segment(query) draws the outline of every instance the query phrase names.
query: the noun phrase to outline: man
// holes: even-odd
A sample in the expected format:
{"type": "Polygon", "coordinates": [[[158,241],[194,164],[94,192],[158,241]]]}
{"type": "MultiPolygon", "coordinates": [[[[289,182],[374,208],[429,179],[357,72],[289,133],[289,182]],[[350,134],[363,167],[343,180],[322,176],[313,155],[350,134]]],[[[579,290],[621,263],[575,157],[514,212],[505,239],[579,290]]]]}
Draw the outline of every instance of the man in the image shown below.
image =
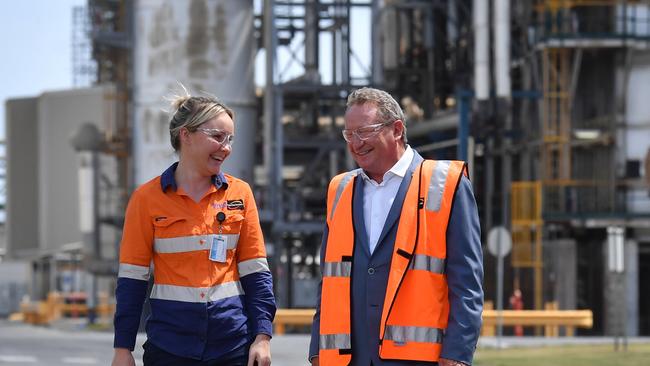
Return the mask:
{"type": "Polygon", "coordinates": [[[456,365],[471,364],[481,324],[483,293],[481,285],[483,274],[479,224],[475,201],[463,162],[425,160],[407,144],[404,116],[399,104],[385,91],[364,87],[352,93],[348,98],[343,134],[351,154],[360,168],[337,176],[330,183],[327,201],[327,223],[324,234],[321,256],[322,279],[318,307],[313,324],[309,357],[313,365],[395,366],[418,365],[456,365]]]}

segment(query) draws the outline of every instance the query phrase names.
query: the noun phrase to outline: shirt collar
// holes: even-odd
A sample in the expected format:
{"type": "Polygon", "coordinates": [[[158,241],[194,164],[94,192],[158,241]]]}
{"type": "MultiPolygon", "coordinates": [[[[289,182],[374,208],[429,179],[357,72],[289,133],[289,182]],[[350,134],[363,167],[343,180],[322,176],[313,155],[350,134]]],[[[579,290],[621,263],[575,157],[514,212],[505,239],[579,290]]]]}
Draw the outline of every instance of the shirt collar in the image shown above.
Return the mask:
{"type": "MultiPolygon", "coordinates": [[[[161,187],[164,193],[170,186],[175,192],[177,190],[177,186],[174,175],[178,165],[178,162],[175,162],[161,174],[161,187]]],[[[228,181],[225,175],[221,171],[219,173],[211,177],[212,182],[217,189],[223,188],[226,189],[228,188],[228,181]]]]}
{"type": "MultiPolygon", "coordinates": [[[[401,157],[393,166],[393,167],[386,172],[383,177],[383,181],[385,181],[392,175],[399,176],[401,179],[405,176],[408,169],[414,156],[414,151],[408,144],[405,151],[401,157]]],[[[371,180],[362,169],[361,175],[364,180],[369,181],[371,180]]]]}

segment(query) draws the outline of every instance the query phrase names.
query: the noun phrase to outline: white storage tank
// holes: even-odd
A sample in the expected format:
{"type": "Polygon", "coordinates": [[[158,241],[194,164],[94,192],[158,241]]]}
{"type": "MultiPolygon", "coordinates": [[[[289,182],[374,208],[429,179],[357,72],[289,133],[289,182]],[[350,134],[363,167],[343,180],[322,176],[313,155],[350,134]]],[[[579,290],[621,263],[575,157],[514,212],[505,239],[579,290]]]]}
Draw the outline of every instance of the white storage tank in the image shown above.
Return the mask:
{"type": "Polygon", "coordinates": [[[135,3],[134,92],[134,135],[133,148],[135,167],[135,180],[138,185],[158,175],[177,159],[169,142],[169,103],[162,98],[181,91],[180,82],[195,96],[203,92],[216,96],[235,111],[235,140],[232,154],[224,164],[224,171],[251,182],[254,162],[254,145],[256,122],[253,65],[255,50],[252,0],[210,0],[176,1],[140,0],[135,3]]]}

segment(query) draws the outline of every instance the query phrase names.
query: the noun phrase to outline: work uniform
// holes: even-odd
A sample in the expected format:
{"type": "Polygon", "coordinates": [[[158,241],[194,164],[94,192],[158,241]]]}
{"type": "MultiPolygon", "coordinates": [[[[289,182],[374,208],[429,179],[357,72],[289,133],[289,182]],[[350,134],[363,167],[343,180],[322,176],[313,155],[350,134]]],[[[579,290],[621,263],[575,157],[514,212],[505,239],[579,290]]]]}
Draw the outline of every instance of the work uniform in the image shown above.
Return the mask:
{"type": "Polygon", "coordinates": [[[220,173],[212,178],[213,186],[197,203],[177,186],[174,175],[178,163],[175,163],[162,174],[139,187],[132,195],[127,209],[120,251],[120,262],[116,293],[115,335],[114,346],[133,350],[150,274],[155,277],[149,298],[151,314],[146,323],[147,340],[157,348],[177,356],[199,360],[220,360],[247,354],[249,345],[257,334],[272,335],[272,321],[276,310],[271,278],[255,201],[249,185],[240,179],[220,173]]]}
{"type": "Polygon", "coordinates": [[[372,230],[366,227],[364,193],[365,185],[373,183],[360,169],[338,176],[331,181],[328,197],[328,217],[321,254],[322,283],[318,309],[313,324],[309,357],[320,355],[320,364],[324,366],[339,365],[383,366],[432,365],[442,357],[471,364],[481,324],[482,296],[482,259],[478,218],[469,180],[464,176],[465,166],[462,162],[425,161],[409,147],[393,168],[401,179],[376,244],[369,240],[372,230]]]}

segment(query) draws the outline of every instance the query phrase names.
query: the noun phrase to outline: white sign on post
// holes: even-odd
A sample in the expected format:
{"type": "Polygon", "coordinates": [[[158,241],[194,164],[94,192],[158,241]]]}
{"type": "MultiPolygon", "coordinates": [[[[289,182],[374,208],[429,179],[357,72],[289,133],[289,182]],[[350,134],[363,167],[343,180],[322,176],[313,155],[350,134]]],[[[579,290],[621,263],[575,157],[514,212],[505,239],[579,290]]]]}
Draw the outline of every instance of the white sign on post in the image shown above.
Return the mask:
{"type": "Polygon", "coordinates": [[[512,242],[511,237],[509,232],[504,226],[498,226],[491,229],[488,234],[487,247],[489,252],[493,255],[497,257],[505,257],[511,251],[512,247],[512,242]]]}

